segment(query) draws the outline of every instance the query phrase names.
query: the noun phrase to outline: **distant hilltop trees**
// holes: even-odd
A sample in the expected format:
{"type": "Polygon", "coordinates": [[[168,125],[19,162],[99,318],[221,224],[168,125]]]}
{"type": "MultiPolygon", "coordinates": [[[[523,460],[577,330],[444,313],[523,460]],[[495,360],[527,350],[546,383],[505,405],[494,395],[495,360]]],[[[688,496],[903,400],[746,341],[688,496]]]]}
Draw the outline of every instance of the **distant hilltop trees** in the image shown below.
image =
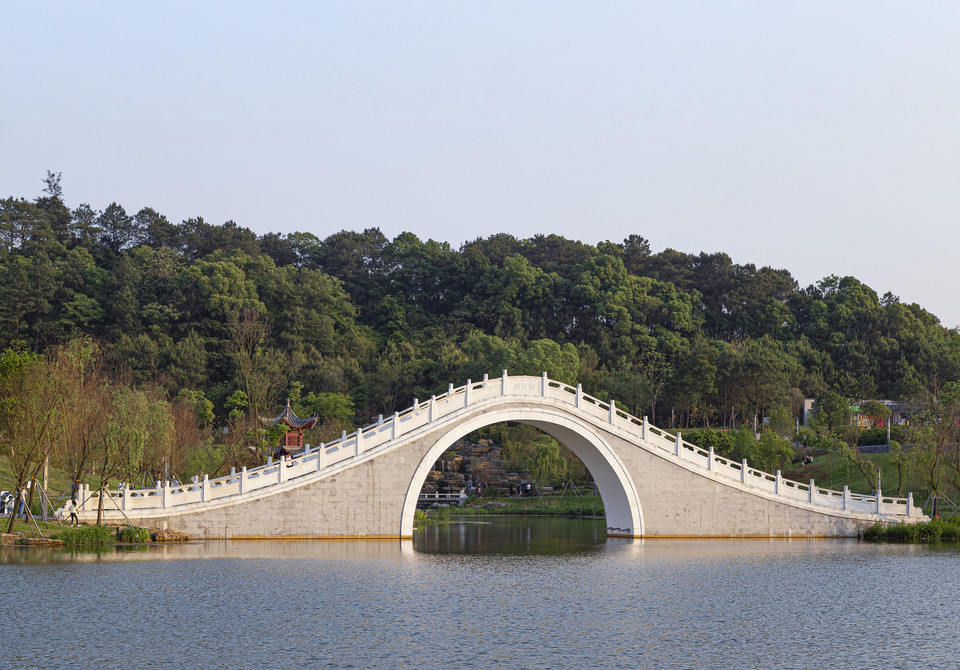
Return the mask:
{"type": "Polygon", "coordinates": [[[130,215],[116,202],[101,211],[82,204],[72,210],[63,202],[59,175],[48,173],[43,194],[34,200],[10,197],[0,202],[0,348],[42,353],[85,336],[96,343],[106,370],[132,387],[146,385],[201,408],[207,425],[226,426],[245,417],[272,416],[289,396],[298,415],[318,414],[330,432],[363,423],[483,373],[548,374],[601,398],[614,398],[620,407],[663,426],[741,426],[780,409],[800,417],[804,400],[828,391],[856,400],[919,398],[960,377],[960,336],[918,305],[906,305],[889,293],[882,297],[853,277],[829,277],[802,289],[787,270],[735,264],[725,252],[688,254],[669,249],[654,253],[641,235],[595,246],[549,234],[520,240],[506,233],[478,239],[456,248],[406,232],[390,240],[377,229],[338,232],[323,239],[306,232],[258,235],[231,221],[215,226],[198,217],[174,224],[149,207],[130,215]]]}

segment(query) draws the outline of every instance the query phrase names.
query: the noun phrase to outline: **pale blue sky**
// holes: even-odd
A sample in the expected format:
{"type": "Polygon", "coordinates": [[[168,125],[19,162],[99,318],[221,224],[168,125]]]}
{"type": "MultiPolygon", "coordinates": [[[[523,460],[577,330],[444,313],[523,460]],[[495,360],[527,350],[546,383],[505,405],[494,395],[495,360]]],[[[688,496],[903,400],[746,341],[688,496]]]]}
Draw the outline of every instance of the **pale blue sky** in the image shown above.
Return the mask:
{"type": "Polygon", "coordinates": [[[931,310],[949,327],[960,325],[960,225],[960,3],[952,2],[447,2],[267,3],[219,2],[1,2],[5,37],[0,43],[0,196],[37,197],[46,169],[63,172],[64,198],[71,207],[86,202],[100,210],[115,200],[132,212],[149,205],[176,222],[195,215],[217,224],[231,219],[259,233],[305,231],[324,237],[339,230],[378,226],[390,238],[404,230],[457,245],[502,231],[522,237],[551,232],[592,243],[642,234],[655,250],[727,251],[737,262],[788,268],[803,286],[829,274],[854,275],[882,294],[889,291],[931,310]]]}

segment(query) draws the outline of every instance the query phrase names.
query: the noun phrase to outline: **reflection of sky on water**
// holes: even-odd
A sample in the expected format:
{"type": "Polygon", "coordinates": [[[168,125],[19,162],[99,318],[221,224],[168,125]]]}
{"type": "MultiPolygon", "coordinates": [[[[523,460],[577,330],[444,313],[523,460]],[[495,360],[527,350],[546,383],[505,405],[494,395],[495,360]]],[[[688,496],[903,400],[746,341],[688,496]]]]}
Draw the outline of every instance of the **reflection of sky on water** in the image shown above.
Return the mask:
{"type": "MultiPolygon", "coordinates": [[[[413,541],[238,541],[192,543],[121,552],[85,553],[3,550],[1,605],[7,617],[7,639],[0,656],[11,667],[355,667],[365,668],[574,667],[913,667],[936,664],[960,654],[953,624],[960,616],[960,550],[955,546],[881,545],[845,540],[608,540],[577,551],[419,551],[413,541]],[[56,635],[56,653],[37,636],[45,631],[56,635]]],[[[450,525],[450,534],[469,539],[478,529],[487,542],[498,523],[450,525]]],[[[576,544],[593,530],[568,529],[576,544]]],[[[506,537],[516,536],[517,527],[506,527],[506,537]]],[[[523,541],[534,530],[520,526],[523,541]]]]}

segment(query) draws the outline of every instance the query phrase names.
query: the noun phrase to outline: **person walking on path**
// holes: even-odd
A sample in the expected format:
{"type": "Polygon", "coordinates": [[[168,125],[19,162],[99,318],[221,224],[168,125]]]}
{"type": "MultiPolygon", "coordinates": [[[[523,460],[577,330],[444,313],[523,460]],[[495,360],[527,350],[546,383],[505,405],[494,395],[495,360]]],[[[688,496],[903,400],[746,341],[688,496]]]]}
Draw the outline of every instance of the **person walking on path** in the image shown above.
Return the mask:
{"type": "Polygon", "coordinates": [[[67,507],[70,517],[69,523],[73,526],[78,526],[77,503],[75,499],[71,499],[67,507]]]}

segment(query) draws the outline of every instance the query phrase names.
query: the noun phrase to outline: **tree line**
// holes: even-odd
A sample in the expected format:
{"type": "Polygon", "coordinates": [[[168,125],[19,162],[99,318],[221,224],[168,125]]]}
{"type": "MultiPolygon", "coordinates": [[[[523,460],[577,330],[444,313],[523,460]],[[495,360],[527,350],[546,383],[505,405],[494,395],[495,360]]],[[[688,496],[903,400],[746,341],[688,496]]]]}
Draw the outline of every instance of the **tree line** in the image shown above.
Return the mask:
{"type": "Polygon", "coordinates": [[[551,234],[519,239],[506,233],[476,239],[457,248],[407,232],[388,240],[378,228],[337,232],[322,238],[308,232],[257,234],[231,221],[216,226],[196,217],[175,224],[148,206],[132,214],[114,202],[101,211],[84,204],[71,208],[64,203],[59,174],[48,173],[42,194],[37,198],[9,197],[0,201],[0,349],[40,355],[87,341],[106,376],[169,403],[190,401],[199,431],[209,431],[203,465],[217,466],[238,456],[226,455],[224,435],[247,435],[256,452],[264,438],[261,418],[273,415],[288,396],[298,413],[321,415],[322,428],[314,440],[327,439],[466,380],[488,373],[540,374],[570,383],[667,428],[756,426],[776,411],[799,417],[804,401],[830,391],[845,398],[910,400],[936,395],[947,383],[960,379],[960,335],[917,304],[905,304],[890,293],[881,296],[853,277],[829,277],[802,288],[787,270],[734,263],[726,253],[655,252],[640,234],[593,245],[551,234]]]}

